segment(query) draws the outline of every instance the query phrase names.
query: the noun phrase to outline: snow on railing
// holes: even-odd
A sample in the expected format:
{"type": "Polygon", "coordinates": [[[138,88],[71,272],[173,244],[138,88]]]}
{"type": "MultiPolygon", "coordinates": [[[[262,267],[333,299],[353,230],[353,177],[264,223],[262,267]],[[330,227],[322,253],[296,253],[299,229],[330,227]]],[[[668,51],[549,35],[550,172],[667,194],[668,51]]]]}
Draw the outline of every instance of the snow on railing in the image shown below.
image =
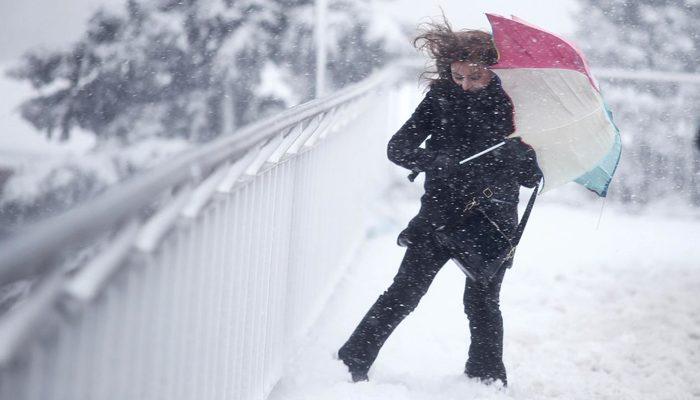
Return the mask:
{"type": "Polygon", "coordinates": [[[32,227],[0,246],[0,286],[28,278],[37,282],[29,296],[0,318],[0,399],[265,399],[319,311],[365,230],[367,213],[386,181],[385,150],[387,137],[396,129],[394,83],[401,69],[396,65],[338,93],[299,106],[207,144],[116,187],[77,209],[32,227]],[[78,253],[91,255],[83,262],[70,259],[78,253]],[[79,266],[66,270],[66,259],[79,266]]]}

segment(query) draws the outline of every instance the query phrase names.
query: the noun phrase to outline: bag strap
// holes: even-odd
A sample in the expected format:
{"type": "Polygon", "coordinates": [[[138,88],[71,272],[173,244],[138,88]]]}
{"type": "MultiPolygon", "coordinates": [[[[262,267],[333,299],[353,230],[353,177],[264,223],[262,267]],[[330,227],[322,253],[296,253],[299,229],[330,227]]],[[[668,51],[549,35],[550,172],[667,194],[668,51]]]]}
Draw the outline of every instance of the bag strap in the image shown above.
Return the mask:
{"type": "Polygon", "coordinates": [[[511,239],[512,246],[515,247],[518,245],[523,233],[536,199],[539,189],[540,183],[538,182],[535,186],[523,215],[514,235],[511,239]]]}

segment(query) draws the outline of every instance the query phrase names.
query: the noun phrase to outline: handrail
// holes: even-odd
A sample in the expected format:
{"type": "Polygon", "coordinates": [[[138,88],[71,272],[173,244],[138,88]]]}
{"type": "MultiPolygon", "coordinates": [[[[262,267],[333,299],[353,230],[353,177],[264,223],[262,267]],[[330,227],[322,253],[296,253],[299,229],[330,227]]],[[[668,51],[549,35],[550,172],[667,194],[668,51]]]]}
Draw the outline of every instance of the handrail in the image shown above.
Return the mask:
{"type": "Polygon", "coordinates": [[[302,121],[330,110],[339,105],[361,96],[392,78],[391,72],[401,67],[392,65],[355,84],[328,96],[296,106],[282,112],[278,115],[243,127],[236,134],[224,136],[177,156],[161,165],[109,189],[94,199],[62,214],[37,223],[23,230],[16,236],[0,244],[0,285],[37,275],[55,267],[49,260],[52,256],[67,249],[74,248],[89,239],[116,227],[132,215],[150,204],[167,189],[176,187],[218,166],[225,161],[239,157],[252,146],[262,143],[281,131],[292,127],[302,121]]]}

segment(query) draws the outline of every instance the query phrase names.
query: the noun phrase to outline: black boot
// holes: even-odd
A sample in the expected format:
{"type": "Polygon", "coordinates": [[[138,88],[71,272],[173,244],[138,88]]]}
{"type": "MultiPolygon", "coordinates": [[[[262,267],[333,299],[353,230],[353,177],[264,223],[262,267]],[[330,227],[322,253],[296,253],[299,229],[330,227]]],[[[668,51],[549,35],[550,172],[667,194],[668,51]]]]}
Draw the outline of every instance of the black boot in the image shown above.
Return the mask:
{"type": "Polygon", "coordinates": [[[494,384],[498,381],[500,381],[503,387],[507,387],[507,380],[504,367],[502,370],[490,372],[486,372],[482,370],[478,371],[478,373],[470,370],[469,364],[468,363],[464,370],[465,375],[472,379],[476,379],[481,383],[486,385],[490,385],[494,384]]]}
{"type": "Polygon", "coordinates": [[[467,278],[464,296],[465,312],[469,318],[470,342],[468,356],[464,372],[468,377],[477,379],[483,383],[490,384],[500,380],[505,388],[507,384],[506,371],[503,361],[503,321],[499,306],[499,297],[500,287],[505,270],[501,270],[498,276],[487,286],[479,285],[467,278]]]}
{"type": "Polygon", "coordinates": [[[355,358],[348,354],[349,353],[345,347],[342,347],[338,352],[338,359],[342,361],[348,368],[353,382],[368,381],[368,369],[362,365],[362,360],[355,358]]]}

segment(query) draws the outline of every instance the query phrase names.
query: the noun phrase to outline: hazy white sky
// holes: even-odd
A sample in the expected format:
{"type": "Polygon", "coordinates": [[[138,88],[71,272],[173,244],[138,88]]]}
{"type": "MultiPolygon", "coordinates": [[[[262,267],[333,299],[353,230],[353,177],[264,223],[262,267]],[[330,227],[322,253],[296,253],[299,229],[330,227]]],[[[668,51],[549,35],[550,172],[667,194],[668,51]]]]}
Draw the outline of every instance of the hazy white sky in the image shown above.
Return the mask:
{"type": "Polygon", "coordinates": [[[17,57],[30,47],[41,46],[51,47],[68,43],[76,39],[84,29],[86,19],[103,3],[114,3],[118,4],[122,2],[117,0],[0,0],[0,60],[10,60],[17,57]]]}
{"type": "Polygon", "coordinates": [[[489,25],[484,13],[488,12],[505,16],[515,15],[548,31],[565,35],[571,34],[575,28],[575,23],[572,14],[578,10],[576,0],[398,0],[390,7],[397,16],[407,21],[418,23],[426,20],[426,17],[440,17],[440,6],[444,10],[447,17],[455,28],[470,28],[490,30],[489,25]]]}
{"type": "MultiPolygon", "coordinates": [[[[0,61],[8,61],[16,58],[29,48],[39,46],[51,47],[63,45],[76,39],[83,30],[86,19],[101,5],[113,6],[123,4],[125,0],[0,0],[0,61]]],[[[566,35],[571,33],[575,26],[571,13],[576,10],[576,0],[397,0],[389,8],[390,12],[409,23],[417,24],[427,17],[440,15],[439,6],[443,7],[447,16],[456,28],[488,28],[488,23],[483,14],[485,11],[503,15],[514,14],[547,30],[566,35]]]]}

